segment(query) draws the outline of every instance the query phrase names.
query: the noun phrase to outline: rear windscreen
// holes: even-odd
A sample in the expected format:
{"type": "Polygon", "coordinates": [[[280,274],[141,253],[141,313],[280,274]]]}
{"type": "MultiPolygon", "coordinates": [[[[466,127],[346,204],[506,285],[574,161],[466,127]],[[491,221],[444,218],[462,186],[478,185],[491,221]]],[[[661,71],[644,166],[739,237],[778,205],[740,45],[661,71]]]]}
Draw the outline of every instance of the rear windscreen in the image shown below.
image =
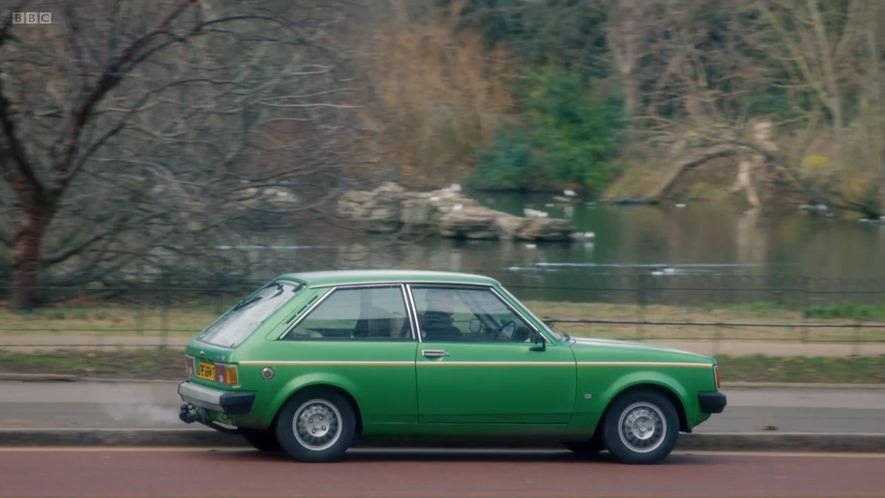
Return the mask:
{"type": "Polygon", "coordinates": [[[269,317],[283,305],[290,300],[302,286],[292,282],[274,281],[259,289],[235,306],[228,312],[209,326],[197,339],[202,342],[227,348],[234,348],[241,343],[269,317]]]}

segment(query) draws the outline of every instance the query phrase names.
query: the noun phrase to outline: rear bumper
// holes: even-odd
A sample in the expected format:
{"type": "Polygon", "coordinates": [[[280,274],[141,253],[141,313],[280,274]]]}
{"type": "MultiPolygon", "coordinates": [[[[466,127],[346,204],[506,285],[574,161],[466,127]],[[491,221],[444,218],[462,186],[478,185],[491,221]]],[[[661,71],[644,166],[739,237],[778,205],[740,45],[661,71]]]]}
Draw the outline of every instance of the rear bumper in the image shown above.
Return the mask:
{"type": "Polygon", "coordinates": [[[248,413],[251,409],[255,397],[255,393],[247,392],[235,392],[225,391],[201,385],[188,381],[184,381],[178,385],[178,394],[185,403],[215,411],[230,414],[241,414],[248,413]]]}
{"type": "Polygon", "coordinates": [[[705,393],[699,393],[698,396],[699,407],[701,412],[709,414],[716,413],[721,413],[724,409],[727,403],[727,399],[725,395],[719,392],[707,392],[705,393]]]}

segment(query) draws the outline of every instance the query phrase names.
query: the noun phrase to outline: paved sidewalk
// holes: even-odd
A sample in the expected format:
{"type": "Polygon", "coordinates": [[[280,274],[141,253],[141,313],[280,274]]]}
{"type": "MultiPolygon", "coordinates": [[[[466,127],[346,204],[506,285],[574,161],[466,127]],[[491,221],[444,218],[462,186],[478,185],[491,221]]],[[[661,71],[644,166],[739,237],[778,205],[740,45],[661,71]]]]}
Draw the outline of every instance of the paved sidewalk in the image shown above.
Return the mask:
{"type": "MultiPolygon", "coordinates": [[[[0,381],[0,445],[46,444],[132,444],[152,446],[165,445],[243,445],[241,438],[221,434],[198,425],[185,425],[177,419],[179,403],[175,382],[115,382],[93,381],[61,382],[0,381]]],[[[726,386],[723,390],[730,400],[726,410],[697,428],[696,433],[683,438],[682,448],[721,450],[744,449],[843,451],[868,451],[885,452],[885,386],[854,387],[833,385],[827,387],[743,384],[739,386],[726,386]]]]}
{"type": "MultiPolygon", "coordinates": [[[[885,355],[885,342],[867,342],[857,343],[835,342],[759,341],[751,340],[652,340],[647,343],[682,349],[688,351],[715,356],[721,354],[733,356],[761,355],[776,356],[821,356],[832,357],[885,355]]],[[[104,335],[34,334],[2,334],[0,338],[0,349],[28,352],[70,348],[100,350],[111,350],[123,347],[156,347],[161,346],[182,348],[191,340],[190,336],[104,335]]]]}
{"type": "MultiPolygon", "coordinates": [[[[0,428],[182,428],[187,426],[178,420],[178,409],[181,403],[177,393],[177,382],[163,381],[129,382],[82,381],[64,382],[0,381],[0,428]]],[[[885,386],[870,388],[837,387],[817,388],[806,387],[796,388],[779,385],[761,387],[745,384],[741,387],[724,386],[723,392],[729,397],[726,412],[715,416],[697,428],[698,432],[763,432],[768,431],[822,433],[885,433],[885,386]]]]}

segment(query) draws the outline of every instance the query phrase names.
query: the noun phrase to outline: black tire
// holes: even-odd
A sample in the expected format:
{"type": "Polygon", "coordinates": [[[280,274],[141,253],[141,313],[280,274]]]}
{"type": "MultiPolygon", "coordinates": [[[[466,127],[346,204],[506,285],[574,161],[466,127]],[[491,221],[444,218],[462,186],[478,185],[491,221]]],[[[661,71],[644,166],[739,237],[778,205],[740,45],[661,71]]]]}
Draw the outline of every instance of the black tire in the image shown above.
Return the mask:
{"type": "Polygon", "coordinates": [[[355,431],[355,418],[353,410],[347,399],[335,391],[324,389],[312,389],[298,393],[286,402],[280,412],[276,424],[276,436],[282,448],[292,459],[308,462],[326,462],[338,460],[343,456],[353,440],[355,431]],[[296,427],[300,424],[301,432],[296,432],[296,427]]]}
{"type": "Polygon", "coordinates": [[[605,450],[605,446],[601,438],[597,436],[595,436],[587,440],[579,441],[570,441],[563,443],[566,448],[579,455],[593,455],[605,450]]]}
{"type": "Polygon", "coordinates": [[[674,447],[678,438],[679,426],[678,415],[674,406],[666,396],[650,390],[638,390],[628,392],[616,398],[609,407],[604,418],[603,441],[608,450],[621,462],[632,464],[651,464],[660,462],[668,456],[674,447]]]}
{"type": "Polygon", "coordinates": [[[255,448],[261,451],[273,453],[281,451],[281,446],[273,429],[264,430],[256,429],[240,429],[240,434],[255,448]]]}

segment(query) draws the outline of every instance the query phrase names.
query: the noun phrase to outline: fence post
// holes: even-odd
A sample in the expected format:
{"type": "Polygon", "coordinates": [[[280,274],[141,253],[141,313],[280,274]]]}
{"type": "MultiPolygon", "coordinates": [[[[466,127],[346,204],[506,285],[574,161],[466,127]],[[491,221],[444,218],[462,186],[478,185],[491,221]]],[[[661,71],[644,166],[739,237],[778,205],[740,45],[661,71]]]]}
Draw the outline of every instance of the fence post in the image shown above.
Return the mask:
{"type": "Polygon", "coordinates": [[[859,319],[854,321],[853,333],[852,356],[856,357],[860,355],[860,344],[861,340],[860,333],[861,325],[859,319]]]}
{"type": "Polygon", "coordinates": [[[644,334],[644,324],[646,317],[646,308],[648,296],[648,275],[643,274],[639,274],[637,278],[637,340],[642,341],[644,334]]]}
{"type": "Polygon", "coordinates": [[[723,336],[722,330],[725,324],[718,320],[714,329],[714,335],[712,349],[712,356],[718,356],[720,351],[721,345],[722,336],[723,336]]]}
{"type": "Polygon", "coordinates": [[[801,309],[802,317],[802,327],[800,330],[800,340],[803,344],[808,342],[808,329],[807,325],[808,319],[808,311],[810,308],[810,278],[806,276],[801,277],[802,285],[802,311],[801,309]]]}
{"type": "Polygon", "coordinates": [[[170,289],[168,285],[163,287],[162,308],[162,337],[160,347],[162,349],[168,346],[169,324],[169,319],[171,302],[170,297],[170,289]]]}
{"type": "MultiPolygon", "coordinates": [[[[135,295],[133,296],[136,301],[135,326],[137,336],[144,336],[146,315],[145,304],[145,299],[144,295],[146,287],[140,279],[135,285],[135,295]]],[[[126,292],[128,292],[132,287],[129,287],[126,292]]]]}

